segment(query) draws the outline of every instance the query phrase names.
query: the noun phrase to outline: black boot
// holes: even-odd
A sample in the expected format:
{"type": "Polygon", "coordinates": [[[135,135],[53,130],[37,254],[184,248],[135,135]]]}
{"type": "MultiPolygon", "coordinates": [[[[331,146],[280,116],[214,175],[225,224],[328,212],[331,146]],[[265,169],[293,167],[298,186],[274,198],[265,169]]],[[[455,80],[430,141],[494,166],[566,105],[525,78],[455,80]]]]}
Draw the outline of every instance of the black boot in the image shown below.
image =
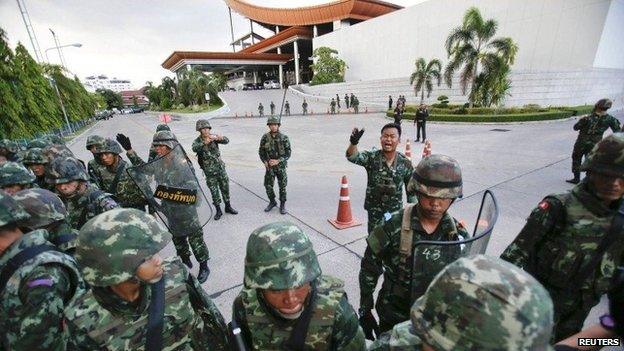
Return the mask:
{"type": "Polygon", "coordinates": [[[238,211],[237,211],[231,207],[230,202],[225,202],[225,213],[233,214],[234,215],[238,214],[238,211]]]}
{"type": "Polygon", "coordinates": [[[223,213],[221,209],[219,204],[214,204],[215,206],[216,212],[214,218],[214,220],[218,220],[222,217],[223,213]]]}
{"type": "Polygon", "coordinates": [[[272,211],[270,210],[278,205],[277,204],[275,201],[276,200],[270,200],[269,204],[268,205],[264,210],[266,212],[272,211]]]}
{"type": "Polygon", "coordinates": [[[566,182],[573,184],[578,184],[580,181],[580,172],[574,172],[574,177],[571,179],[566,180],[566,182]]]}
{"type": "Polygon", "coordinates": [[[190,269],[193,267],[193,264],[190,258],[191,257],[181,257],[182,262],[190,269]]]}
{"type": "Polygon", "coordinates": [[[199,271],[197,278],[200,283],[204,283],[207,280],[210,273],[210,269],[208,268],[207,261],[204,261],[199,263],[200,270],[199,271]]]}
{"type": "Polygon", "coordinates": [[[280,201],[280,214],[284,215],[285,214],[287,213],[285,205],[285,201],[280,201]]]}

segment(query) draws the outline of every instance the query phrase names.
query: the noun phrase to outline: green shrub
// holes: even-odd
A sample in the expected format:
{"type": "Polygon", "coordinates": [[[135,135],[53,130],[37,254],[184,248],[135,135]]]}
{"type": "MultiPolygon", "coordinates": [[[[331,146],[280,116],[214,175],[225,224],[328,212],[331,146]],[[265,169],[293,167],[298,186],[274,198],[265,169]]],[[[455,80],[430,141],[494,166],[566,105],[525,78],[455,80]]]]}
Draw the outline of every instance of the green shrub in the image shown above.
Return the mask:
{"type": "Polygon", "coordinates": [[[444,95],[440,95],[437,99],[438,102],[439,100],[439,103],[435,105],[439,105],[440,108],[444,108],[448,106],[449,102],[449,100],[448,96],[444,95]]]}
{"type": "MultiPolygon", "coordinates": [[[[455,114],[430,114],[428,121],[435,121],[460,122],[517,122],[528,121],[551,120],[567,118],[572,116],[572,111],[555,109],[546,111],[527,113],[505,114],[498,115],[492,114],[483,114],[479,115],[473,114],[467,114],[463,115],[455,114]]],[[[412,113],[405,113],[403,116],[404,119],[413,120],[416,114],[412,113]]],[[[392,117],[392,114],[388,113],[387,116],[392,117]]]]}

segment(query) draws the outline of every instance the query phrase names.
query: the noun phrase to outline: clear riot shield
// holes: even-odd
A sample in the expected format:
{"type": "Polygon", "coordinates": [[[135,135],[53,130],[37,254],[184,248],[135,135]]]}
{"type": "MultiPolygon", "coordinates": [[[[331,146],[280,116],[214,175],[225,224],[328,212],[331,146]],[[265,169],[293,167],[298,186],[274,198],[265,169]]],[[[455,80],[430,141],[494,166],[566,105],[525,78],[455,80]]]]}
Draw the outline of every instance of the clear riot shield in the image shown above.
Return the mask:
{"type": "Polygon", "coordinates": [[[447,265],[461,257],[485,253],[493,229],[498,217],[498,207],[496,199],[494,195],[490,190],[486,190],[483,196],[475,224],[473,235],[469,238],[461,238],[457,241],[419,241],[415,243],[413,253],[413,260],[411,284],[411,296],[412,302],[424,294],[428,286],[435,276],[447,265]]]}
{"type": "Polygon", "coordinates": [[[150,205],[156,212],[158,216],[169,230],[173,236],[186,236],[203,228],[208,222],[212,215],[212,208],[195,174],[192,163],[188,158],[181,145],[177,144],[168,154],[154,159],[150,162],[128,168],[127,172],[140,189],[150,205]]]}

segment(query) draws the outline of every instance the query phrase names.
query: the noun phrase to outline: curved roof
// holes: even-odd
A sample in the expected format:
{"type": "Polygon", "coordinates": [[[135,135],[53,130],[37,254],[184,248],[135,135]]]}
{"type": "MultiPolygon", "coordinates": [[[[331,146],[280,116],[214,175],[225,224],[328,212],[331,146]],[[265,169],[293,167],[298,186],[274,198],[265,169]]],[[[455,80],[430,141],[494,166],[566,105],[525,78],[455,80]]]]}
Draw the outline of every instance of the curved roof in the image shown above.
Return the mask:
{"type": "Polygon", "coordinates": [[[166,69],[174,69],[182,63],[196,61],[223,61],[232,60],[239,61],[272,62],[276,64],[281,64],[293,58],[292,54],[257,53],[229,52],[208,52],[186,51],[175,51],[160,65],[166,69]]]}
{"type": "Polygon", "coordinates": [[[271,25],[294,26],[302,26],[320,24],[348,18],[360,20],[365,20],[386,14],[402,8],[401,6],[396,5],[378,0],[338,0],[325,4],[307,7],[291,8],[278,8],[264,7],[247,3],[243,0],[223,0],[231,9],[245,17],[260,23],[271,25]]]}

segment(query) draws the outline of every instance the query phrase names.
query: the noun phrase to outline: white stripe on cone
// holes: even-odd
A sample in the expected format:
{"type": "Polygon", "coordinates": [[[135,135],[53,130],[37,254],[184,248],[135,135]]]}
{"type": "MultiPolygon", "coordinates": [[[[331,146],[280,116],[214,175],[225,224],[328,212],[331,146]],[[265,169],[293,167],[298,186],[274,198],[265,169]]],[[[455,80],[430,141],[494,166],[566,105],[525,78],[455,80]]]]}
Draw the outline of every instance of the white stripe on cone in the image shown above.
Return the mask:
{"type": "Polygon", "coordinates": [[[350,197],[348,196],[340,196],[339,199],[341,201],[349,201],[350,199],[350,197]]]}

